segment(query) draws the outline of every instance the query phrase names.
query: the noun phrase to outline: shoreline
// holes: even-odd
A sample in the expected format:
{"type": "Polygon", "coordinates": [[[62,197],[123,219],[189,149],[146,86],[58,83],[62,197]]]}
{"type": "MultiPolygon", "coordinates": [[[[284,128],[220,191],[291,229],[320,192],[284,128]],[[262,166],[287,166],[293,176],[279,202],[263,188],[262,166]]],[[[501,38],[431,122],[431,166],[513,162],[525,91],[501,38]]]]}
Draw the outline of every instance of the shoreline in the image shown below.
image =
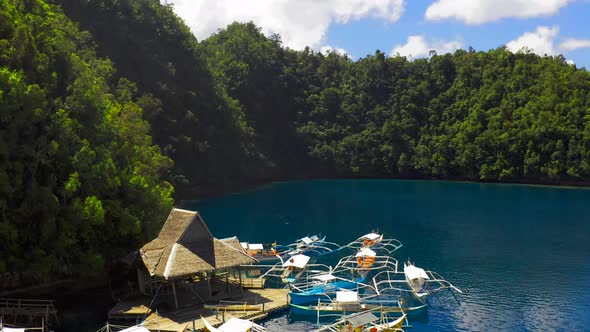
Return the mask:
{"type": "Polygon", "coordinates": [[[311,176],[309,177],[284,177],[271,178],[263,180],[240,183],[227,184],[219,186],[209,185],[200,187],[196,186],[191,189],[183,191],[177,198],[177,205],[181,205],[183,202],[192,201],[223,196],[229,194],[249,191],[272,185],[273,183],[303,181],[311,181],[316,180],[320,181],[339,180],[353,181],[356,180],[385,180],[408,181],[427,181],[449,183],[491,184],[502,185],[513,185],[560,189],[579,189],[586,190],[590,189],[590,181],[561,181],[553,183],[545,181],[515,180],[509,181],[481,180],[477,180],[465,178],[441,179],[433,178],[411,177],[347,177],[311,176]]]}

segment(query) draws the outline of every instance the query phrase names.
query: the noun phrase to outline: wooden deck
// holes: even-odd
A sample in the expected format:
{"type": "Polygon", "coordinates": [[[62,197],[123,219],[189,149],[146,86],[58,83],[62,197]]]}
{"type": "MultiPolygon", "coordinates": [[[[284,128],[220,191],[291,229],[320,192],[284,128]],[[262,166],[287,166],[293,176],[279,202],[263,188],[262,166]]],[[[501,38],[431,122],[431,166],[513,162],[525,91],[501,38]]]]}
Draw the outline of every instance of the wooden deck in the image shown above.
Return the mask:
{"type": "Polygon", "coordinates": [[[42,330],[52,321],[59,323],[57,315],[57,310],[55,309],[53,301],[49,300],[22,299],[0,298],[0,317],[2,317],[4,323],[19,325],[28,327],[29,329],[42,330]]]}
{"type": "Polygon", "coordinates": [[[150,303],[150,299],[146,297],[142,297],[137,299],[129,300],[117,303],[109,312],[108,315],[109,319],[114,320],[132,320],[134,321],[141,320],[148,315],[152,313],[151,309],[149,307],[150,303]]]}
{"type": "MultiPolygon", "coordinates": [[[[225,321],[232,317],[255,320],[265,318],[268,314],[288,307],[288,289],[249,289],[243,291],[243,296],[238,296],[232,299],[236,303],[243,303],[251,305],[260,305],[259,310],[244,310],[242,311],[234,310],[222,312],[216,312],[204,308],[202,304],[198,304],[174,310],[159,312],[149,312],[144,322],[145,327],[153,331],[170,332],[185,332],[192,331],[193,325],[198,330],[204,330],[204,325],[200,317],[205,317],[209,322],[215,326],[219,326],[225,321]]],[[[118,303],[109,313],[109,317],[118,318],[135,319],[146,315],[149,303],[146,304],[147,298],[132,301],[118,303]]]]}

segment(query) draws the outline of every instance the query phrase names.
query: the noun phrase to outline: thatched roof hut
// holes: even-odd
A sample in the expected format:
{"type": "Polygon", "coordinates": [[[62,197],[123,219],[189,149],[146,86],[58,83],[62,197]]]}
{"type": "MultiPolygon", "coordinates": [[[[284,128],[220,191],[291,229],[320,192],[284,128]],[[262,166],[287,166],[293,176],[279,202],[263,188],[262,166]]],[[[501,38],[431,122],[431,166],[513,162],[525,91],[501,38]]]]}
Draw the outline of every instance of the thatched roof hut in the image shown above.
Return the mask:
{"type": "Polygon", "coordinates": [[[248,255],[241,248],[236,248],[235,243],[238,239],[223,241],[213,237],[203,220],[197,212],[179,209],[173,209],[169,215],[157,238],[143,246],[140,250],[142,260],[150,275],[168,280],[190,276],[200,272],[206,272],[221,269],[225,269],[257,261],[248,255]]]}

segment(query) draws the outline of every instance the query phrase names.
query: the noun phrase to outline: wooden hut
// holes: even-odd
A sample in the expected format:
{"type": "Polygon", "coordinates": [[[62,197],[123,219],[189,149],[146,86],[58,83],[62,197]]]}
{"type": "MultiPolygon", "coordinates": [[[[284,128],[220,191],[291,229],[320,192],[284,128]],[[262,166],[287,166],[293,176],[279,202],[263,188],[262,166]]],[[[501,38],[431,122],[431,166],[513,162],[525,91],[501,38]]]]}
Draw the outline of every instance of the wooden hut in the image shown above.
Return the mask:
{"type": "Polygon", "coordinates": [[[145,272],[139,271],[139,280],[140,290],[146,293],[147,282],[160,282],[171,284],[176,308],[179,306],[176,291],[176,281],[185,280],[196,275],[204,275],[207,280],[210,299],[212,295],[211,286],[211,280],[219,269],[228,271],[233,268],[237,268],[241,265],[257,262],[242,249],[237,238],[230,238],[222,241],[212,235],[202,218],[197,212],[179,209],[173,209],[170,213],[157,238],[143,246],[140,250],[140,257],[150,278],[144,278],[145,272]]]}

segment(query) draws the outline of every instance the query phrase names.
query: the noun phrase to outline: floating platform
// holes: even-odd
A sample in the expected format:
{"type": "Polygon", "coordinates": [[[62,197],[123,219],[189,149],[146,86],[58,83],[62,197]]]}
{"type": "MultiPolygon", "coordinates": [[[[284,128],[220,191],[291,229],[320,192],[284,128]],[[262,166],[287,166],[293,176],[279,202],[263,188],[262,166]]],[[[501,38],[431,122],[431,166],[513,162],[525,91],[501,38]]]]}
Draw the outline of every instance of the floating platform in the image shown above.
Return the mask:
{"type": "Polygon", "coordinates": [[[129,320],[136,321],[145,318],[144,326],[152,331],[171,332],[187,332],[192,331],[193,327],[197,330],[204,330],[205,326],[199,317],[204,316],[213,326],[219,326],[232,317],[253,320],[253,321],[262,319],[274,312],[286,309],[289,303],[288,295],[289,289],[250,289],[244,290],[242,296],[236,296],[232,301],[243,303],[244,310],[236,310],[239,305],[228,306],[233,310],[223,310],[221,305],[218,311],[206,308],[218,307],[218,305],[194,305],[164,312],[153,312],[149,309],[150,301],[147,297],[129,301],[123,301],[117,304],[109,313],[109,319],[118,320],[129,320]]]}

